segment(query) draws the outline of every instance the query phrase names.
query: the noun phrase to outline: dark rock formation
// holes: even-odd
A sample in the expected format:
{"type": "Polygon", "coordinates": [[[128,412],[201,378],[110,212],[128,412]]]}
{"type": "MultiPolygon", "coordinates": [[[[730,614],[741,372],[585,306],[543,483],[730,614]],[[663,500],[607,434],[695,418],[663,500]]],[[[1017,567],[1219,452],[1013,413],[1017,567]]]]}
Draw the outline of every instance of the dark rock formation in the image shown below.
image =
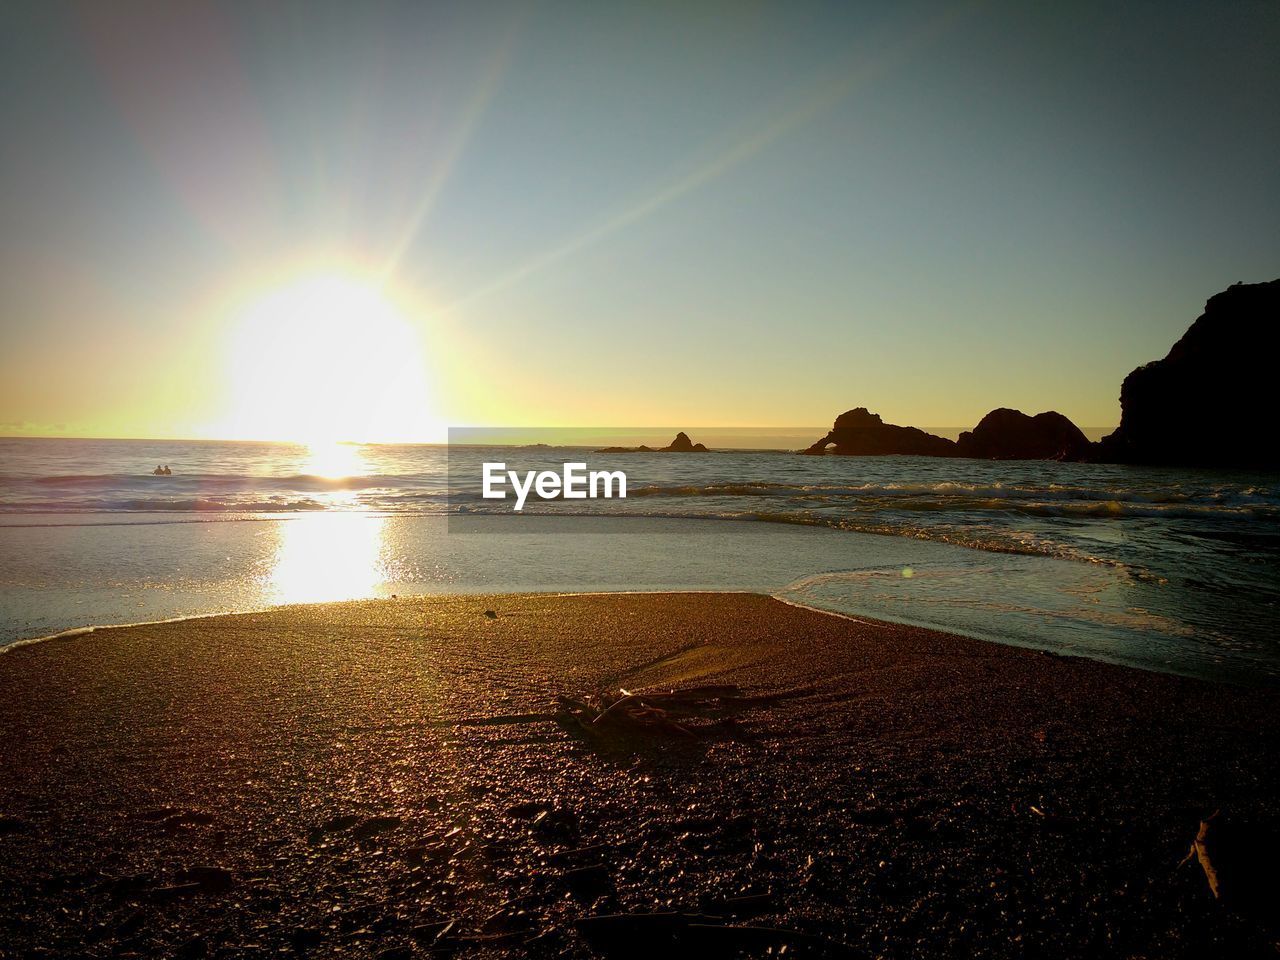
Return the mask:
{"type": "Polygon", "coordinates": [[[679,432],[670,445],[664,448],[661,448],[663,452],[707,452],[707,448],[701,443],[695,444],[691,441],[687,434],[683,432],[679,432]]]}
{"type": "Polygon", "coordinates": [[[805,454],[822,455],[829,444],[835,444],[834,454],[858,456],[883,455],[910,455],[952,457],[958,456],[955,442],[925,432],[917,428],[885,424],[879,415],[870,413],[866,408],[857,408],[839,415],[829,433],[806,450],[805,454]]]}
{"type": "Polygon", "coordinates": [[[1118,429],[1099,443],[1096,458],[1106,462],[1182,465],[1280,467],[1280,447],[1274,440],[1278,408],[1275,375],[1280,315],[1280,283],[1280,279],[1264,283],[1234,285],[1209,299],[1205,309],[1163,360],[1152,361],[1127,375],[1121,389],[1122,418],[1118,429]]]}
{"type": "Polygon", "coordinates": [[[1031,416],[1010,408],[999,408],[987,414],[973,430],[962,433],[957,444],[959,455],[968,458],[1005,460],[1012,459],[1078,460],[1089,458],[1093,445],[1065,415],[1050,411],[1031,416]]]}
{"type": "Polygon", "coordinates": [[[600,449],[594,452],[601,453],[669,452],[686,453],[698,453],[709,452],[707,447],[701,443],[693,443],[685,432],[678,432],[672,443],[662,448],[653,448],[643,445],[636,447],[609,447],[600,449]]]}

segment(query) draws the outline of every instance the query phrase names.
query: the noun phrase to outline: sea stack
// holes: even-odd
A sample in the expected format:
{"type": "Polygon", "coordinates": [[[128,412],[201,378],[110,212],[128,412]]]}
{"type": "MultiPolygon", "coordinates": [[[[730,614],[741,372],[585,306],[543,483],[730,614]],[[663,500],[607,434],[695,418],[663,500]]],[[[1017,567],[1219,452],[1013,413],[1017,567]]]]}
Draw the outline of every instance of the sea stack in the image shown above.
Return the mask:
{"type": "Polygon", "coordinates": [[[678,432],[672,443],[665,447],[661,448],[662,452],[707,452],[707,448],[701,443],[693,443],[689,437],[684,431],[678,432]]]}
{"type": "Polygon", "coordinates": [[[826,436],[812,445],[804,453],[812,455],[822,455],[830,444],[835,444],[834,454],[847,456],[906,455],[952,457],[957,456],[957,447],[953,441],[927,433],[915,427],[907,427],[884,423],[879,415],[869,412],[864,406],[845,412],[836,418],[833,428],[826,436]]]}
{"type": "Polygon", "coordinates": [[[1094,446],[1071,420],[1059,413],[1050,411],[1031,416],[1014,409],[998,408],[985,415],[974,430],[961,433],[957,445],[960,457],[1005,460],[1033,459],[1071,461],[1088,459],[1094,446]]]}
{"type": "Polygon", "coordinates": [[[702,453],[709,452],[707,447],[701,443],[693,443],[687,434],[681,430],[676,436],[671,443],[664,447],[658,448],[653,448],[643,445],[636,447],[609,447],[598,449],[596,453],[632,453],[649,452],[702,453]]]}

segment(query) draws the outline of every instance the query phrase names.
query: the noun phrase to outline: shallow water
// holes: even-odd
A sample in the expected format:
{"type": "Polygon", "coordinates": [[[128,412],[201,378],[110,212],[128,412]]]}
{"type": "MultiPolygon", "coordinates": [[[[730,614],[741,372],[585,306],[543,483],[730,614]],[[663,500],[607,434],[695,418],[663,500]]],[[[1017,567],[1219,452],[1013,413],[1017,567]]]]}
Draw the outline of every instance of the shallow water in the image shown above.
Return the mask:
{"type": "Polygon", "coordinates": [[[450,497],[447,451],[436,447],[308,447],[210,442],[0,440],[0,643],[87,625],[256,608],[276,604],[417,593],[532,590],[753,589],[824,608],[948,629],[986,638],[1190,673],[1267,681],[1280,677],[1280,649],[1275,636],[1280,585],[1280,483],[1263,475],[1049,463],[1006,463],[918,458],[814,458],[772,453],[586,455],[593,468],[625,469],[630,483],[628,499],[531,504],[528,512],[609,514],[619,518],[602,529],[591,517],[572,522],[568,532],[451,533],[446,515],[506,512],[508,505],[479,499],[480,461],[503,458],[531,470],[585,458],[581,449],[453,451],[453,472],[475,479],[450,497]],[[173,465],[172,477],[150,476],[156,462],[173,465]]]}

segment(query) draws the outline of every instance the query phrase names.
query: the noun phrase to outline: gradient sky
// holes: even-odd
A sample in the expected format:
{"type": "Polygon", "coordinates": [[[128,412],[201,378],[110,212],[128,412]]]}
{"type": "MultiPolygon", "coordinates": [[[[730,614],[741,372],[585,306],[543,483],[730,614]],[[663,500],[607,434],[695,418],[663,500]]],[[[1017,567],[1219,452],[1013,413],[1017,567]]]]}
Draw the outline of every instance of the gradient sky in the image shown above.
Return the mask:
{"type": "MultiPolygon", "coordinates": [[[[698,4],[54,3],[39,1],[0,8],[0,433],[130,436],[271,435],[290,423],[265,411],[259,430],[243,414],[263,397],[241,381],[279,369],[283,405],[340,397],[359,408],[391,352],[374,325],[368,348],[348,350],[350,377],[280,339],[245,343],[244,311],[317,273],[381,283],[418,339],[420,375],[395,402],[422,409],[377,421],[360,439],[425,439],[440,424],[828,425],[839,411],[862,404],[901,424],[969,426],[993,406],[1060,410],[1084,427],[1116,423],[1120,380],[1134,366],[1162,355],[1219,289],[1280,276],[1280,4],[1260,3],[698,4]]],[[[362,323],[339,318],[297,346],[360,340],[362,323]]]]}

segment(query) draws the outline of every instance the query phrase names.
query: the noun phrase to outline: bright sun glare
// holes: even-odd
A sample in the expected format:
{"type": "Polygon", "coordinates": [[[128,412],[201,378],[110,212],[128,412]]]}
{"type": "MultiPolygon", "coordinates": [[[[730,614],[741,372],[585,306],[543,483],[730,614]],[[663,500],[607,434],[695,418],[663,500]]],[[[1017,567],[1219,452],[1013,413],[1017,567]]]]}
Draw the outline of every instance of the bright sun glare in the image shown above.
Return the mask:
{"type": "Polygon", "coordinates": [[[232,411],[225,436],[290,440],[321,446],[343,441],[427,439],[433,427],[424,357],[419,335],[395,301],[375,285],[347,275],[325,274],[305,277],[253,299],[240,314],[232,335],[229,357],[232,411]]]}

